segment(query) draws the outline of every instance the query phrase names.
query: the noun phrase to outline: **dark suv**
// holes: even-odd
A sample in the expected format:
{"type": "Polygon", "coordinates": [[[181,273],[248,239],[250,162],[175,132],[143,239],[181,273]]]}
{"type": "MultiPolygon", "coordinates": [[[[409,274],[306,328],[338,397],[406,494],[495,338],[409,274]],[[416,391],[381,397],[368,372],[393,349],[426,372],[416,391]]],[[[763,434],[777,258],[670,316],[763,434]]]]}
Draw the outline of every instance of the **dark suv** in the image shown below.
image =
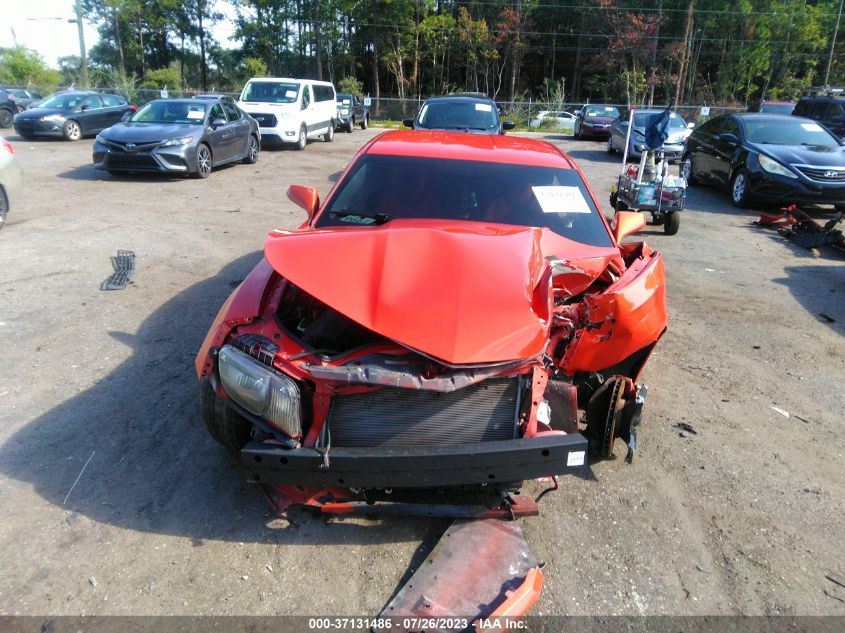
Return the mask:
{"type": "Polygon", "coordinates": [[[8,128],[12,126],[14,117],[18,110],[17,106],[13,97],[8,89],[0,87],[0,128],[8,128]]]}
{"type": "Polygon", "coordinates": [[[360,125],[361,129],[367,129],[369,120],[369,109],[358,96],[347,93],[336,93],[337,108],[336,129],[343,129],[347,132],[351,133],[355,125],[360,125]]]}
{"type": "Polygon", "coordinates": [[[482,93],[458,93],[445,96],[432,97],[426,100],[415,118],[407,118],[403,120],[404,126],[419,130],[437,130],[460,131],[481,134],[504,134],[506,130],[514,129],[515,125],[512,121],[504,121],[500,119],[497,104],[491,99],[482,93]]]}
{"type": "Polygon", "coordinates": [[[822,124],[841,140],[845,140],[845,88],[824,88],[822,89],[814,89],[808,94],[800,98],[791,115],[812,118],[822,124]]]}

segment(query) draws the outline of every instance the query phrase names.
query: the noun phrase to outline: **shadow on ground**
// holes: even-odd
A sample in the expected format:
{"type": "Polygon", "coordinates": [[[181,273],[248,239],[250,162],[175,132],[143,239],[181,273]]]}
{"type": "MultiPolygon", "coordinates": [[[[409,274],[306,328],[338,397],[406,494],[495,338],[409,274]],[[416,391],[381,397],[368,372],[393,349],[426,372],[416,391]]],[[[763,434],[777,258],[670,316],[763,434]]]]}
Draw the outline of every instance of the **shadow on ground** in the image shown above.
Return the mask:
{"type": "Polygon", "coordinates": [[[270,511],[258,489],[246,483],[237,458],[214,443],[203,428],[198,411],[199,390],[193,359],[219,306],[261,257],[260,251],[240,258],[215,275],[184,290],[145,319],[137,332],[108,332],[109,336],[132,348],[132,355],[92,387],[72,397],[16,432],[0,449],[0,472],[6,477],[29,484],[45,501],[98,522],[136,531],[190,537],[197,543],[207,540],[287,544],[380,543],[424,540],[446,528],[439,522],[395,518],[363,523],[343,522],[326,526],[322,520],[300,512],[294,515],[295,524],[273,522],[279,529],[268,529],[270,511]]]}
{"type": "Polygon", "coordinates": [[[786,277],[774,279],[774,281],[787,287],[795,299],[815,318],[841,335],[845,336],[845,267],[833,265],[820,265],[818,266],[798,266],[785,268],[786,277]]]}

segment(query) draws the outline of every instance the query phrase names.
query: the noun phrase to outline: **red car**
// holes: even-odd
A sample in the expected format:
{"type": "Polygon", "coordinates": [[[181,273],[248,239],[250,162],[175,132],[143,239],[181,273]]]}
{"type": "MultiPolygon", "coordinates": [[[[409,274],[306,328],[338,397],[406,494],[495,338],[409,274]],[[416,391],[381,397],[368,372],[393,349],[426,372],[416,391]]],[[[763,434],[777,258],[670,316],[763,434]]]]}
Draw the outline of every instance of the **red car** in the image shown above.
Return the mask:
{"type": "Polygon", "coordinates": [[[307,211],[308,219],[299,229],[271,231],[265,240],[264,257],[221,308],[196,358],[196,369],[202,384],[203,420],[214,439],[240,454],[251,481],[273,486],[291,503],[324,496],[360,498],[370,490],[437,488],[457,486],[515,489],[523,480],[582,471],[589,453],[598,458],[611,455],[615,437],[626,441],[631,452],[646,390],[635,382],[667,324],[662,256],[643,243],[620,243],[644,225],[642,213],[619,212],[610,227],[576,163],[551,144],[525,138],[443,132],[397,131],[380,135],[362,147],[323,202],[314,188],[292,185],[287,196],[307,211]]]}

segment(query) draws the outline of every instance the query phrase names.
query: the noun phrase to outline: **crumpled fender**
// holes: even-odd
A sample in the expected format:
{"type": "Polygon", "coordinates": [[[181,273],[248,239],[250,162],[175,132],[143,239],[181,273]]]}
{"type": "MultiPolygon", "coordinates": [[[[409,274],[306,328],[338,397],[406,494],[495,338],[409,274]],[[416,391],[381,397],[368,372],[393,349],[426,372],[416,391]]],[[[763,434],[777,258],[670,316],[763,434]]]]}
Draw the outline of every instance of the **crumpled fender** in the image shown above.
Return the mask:
{"type": "Polygon", "coordinates": [[[221,345],[231,330],[238,325],[249,323],[262,313],[262,307],[272,287],[270,281],[275,272],[266,259],[262,259],[236,289],[232,293],[220,309],[209,330],[195,360],[195,366],[199,378],[207,377],[214,367],[210,354],[210,350],[221,345]]]}

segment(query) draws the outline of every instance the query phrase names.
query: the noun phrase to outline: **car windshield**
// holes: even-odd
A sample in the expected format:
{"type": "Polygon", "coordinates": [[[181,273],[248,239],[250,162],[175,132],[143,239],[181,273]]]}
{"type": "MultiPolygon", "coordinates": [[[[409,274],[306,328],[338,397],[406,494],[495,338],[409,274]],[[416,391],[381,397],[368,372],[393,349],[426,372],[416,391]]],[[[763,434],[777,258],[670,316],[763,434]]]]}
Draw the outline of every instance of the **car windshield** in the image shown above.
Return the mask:
{"type": "Polygon", "coordinates": [[[418,126],[427,129],[453,129],[486,130],[498,128],[498,119],[495,105],[489,102],[472,100],[445,100],[424,103],[418,118],[418,126]]]}
{"type": "Polygon", "coordinates": [[[39,106],[45,108],[70,109],[74,109],[80,105],[82,101],[87,95],[75,93],[59,93],[48,98],[39,106]]]}
{"type": "Polygon", "coordinates": [[[585,111],[585,117],[592,117],[615,118],[619,116],[619,111],[616,107],[608,106],[588,106],[585,111]]]}
{"type": "Polygon", "coordinates": [[[206,104],[201,101],[176,101],[161,100],[151,102],[142,107],[130,120],[133,122],[187,125],[202,125],[205,117],[206,104]]]}
{"type": "Polygon", "coordinates": [[[787,115],[791,114],[794,109],[795,104],[782,104],[764,103],[760,108],[760,112],[764,113],[779,114],[783,114],[787,115]]]}
{"type": "Polygon", "coordinates": [[[839,147],[839,142],[828,132],[817,123],[807,119],[785,117],[776,121],[772,120],[754,120],[744,119],[743,123],[748,141],[754,143],[784,145],[804,145],[830,147],[839,147]]]}
{"type": "Polygon", "coordinates": [[[339,93],[336,95],[336,99],[337,103],[339,103],[350,104],[352,100],[352,96],[348,94],[343,94],[339,93]]]}
{"type": "Polygon", "coordinates": [[[461,220],[547,228],[574,241],[597,246],[612,246],[612,240],[582,178],[576,170],[501,163],[365,154],[352,167],[316,223],[317,228],[334,226],[374,225],[395,219],[421,218],[461,220]]]}
{"type": "MultiPolygon", "coordinates": [[[[661,113],[656,111],[654,112],[648,112],[636,113],[634,117],[634,127],[645,127],[648,118],[656,114],[660,114],[661,113]]],[[[676,113],[671,113],[670,116],[668,128],[677,130],[686,129],[686,124],[682,118],[676,113]]]]}
{"type": "Polygon", "coordinates": [[[296,102],[299,92],[300,86],[299,82],[289,82],[283,83],[275,82],[259,81],[257,82],[249,82],[246,86],[241,97],[241,101],[250,102],[277,103],[292,103],[296,102]]]}

